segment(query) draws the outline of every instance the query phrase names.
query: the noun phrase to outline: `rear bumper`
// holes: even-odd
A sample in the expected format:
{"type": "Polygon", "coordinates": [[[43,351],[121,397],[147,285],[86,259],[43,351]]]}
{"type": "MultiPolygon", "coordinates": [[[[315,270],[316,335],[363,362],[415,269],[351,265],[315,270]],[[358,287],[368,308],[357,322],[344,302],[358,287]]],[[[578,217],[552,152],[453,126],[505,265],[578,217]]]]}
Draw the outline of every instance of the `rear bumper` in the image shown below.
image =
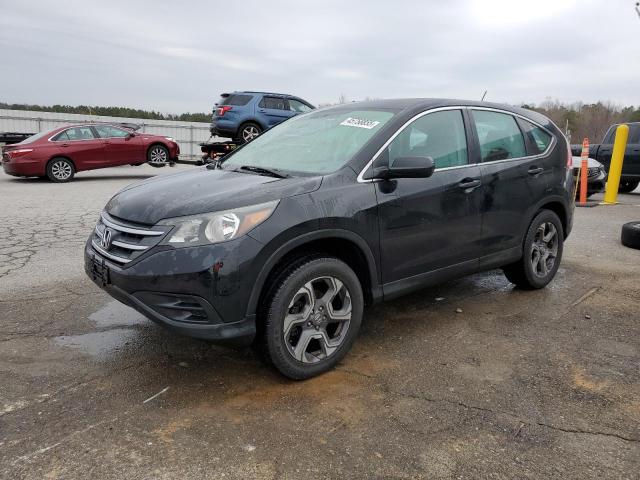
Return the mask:
{"type": "Polygon", "coordinates": [[[2,160],[2,167],[5,173],[14,176],[43,176],[45,173],[41,161],[27,161],[23,160],[6,162],[8,161],[2,160]]]}
{"type": "Polygon", "coordinates": [[[214,119],[210,125],[210,132],[212,135],[219,136],[225,138],[234,138],[236,134],[238,126],[235,122],[226,121],[223,119],[214,119]]]}

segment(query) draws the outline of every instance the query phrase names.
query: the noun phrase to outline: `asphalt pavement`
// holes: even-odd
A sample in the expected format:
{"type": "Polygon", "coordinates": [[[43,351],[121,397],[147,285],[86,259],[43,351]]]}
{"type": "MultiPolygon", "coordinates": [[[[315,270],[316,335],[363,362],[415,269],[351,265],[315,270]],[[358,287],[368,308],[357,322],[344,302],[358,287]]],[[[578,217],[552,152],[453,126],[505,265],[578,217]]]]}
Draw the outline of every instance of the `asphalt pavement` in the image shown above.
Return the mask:
{"type": "Polygon", "coordinates": [[[119,189],[136,180],[195,167],[154,169],[143,165],[83,173],[66,185],[0,175],[0,477],[10,479],[98,478],[102,479],[235,478],[301,479],[318,478],[489,478],[640,479],[640,251],[620,246],[620,225],[640,218],[640,192],[620,196],[617,206],[576,209],[575,225],[556,279],[545,290],[517,291],[498,270],[459,279],[368,309],[354,349],[334,371],[304,382],[291,382],[259,362],[251,350],[234,350],[171,334],[109,297],[85,277],[82,265],[83,245],[106,201],[119,189]]]}

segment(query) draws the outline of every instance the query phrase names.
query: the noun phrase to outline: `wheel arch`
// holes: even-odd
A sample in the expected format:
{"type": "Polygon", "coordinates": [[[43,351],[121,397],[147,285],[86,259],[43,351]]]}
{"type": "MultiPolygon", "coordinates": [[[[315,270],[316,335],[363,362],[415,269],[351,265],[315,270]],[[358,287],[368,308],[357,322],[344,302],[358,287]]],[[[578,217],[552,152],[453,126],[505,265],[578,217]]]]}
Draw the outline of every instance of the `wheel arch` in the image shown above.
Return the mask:
{"type": "Polygon", "coordinates": [[[156,146],[160,146],[164,147],[167,151],[168,152],[168,156],[169,158],[171,154],[170,149],[167,145],[160,141],[156,140],[157,141],[154,141],[147,147],[146,152],[146,161],[148,161],[149,154],[152,148],[156,146]]]}
{"type": "Polygon", "coordinates": [[[259,127],[261,131],[260,133],[263,133],[266,129],[267,131],[267,127],[260,122],[257,118],[247,118],[240,123],[236,131],[236,136],[240,135],[242,128],[248,124],[253,124],[259,127]]]}
{"type": "Polygon", "coordinates": [[[75,172],[79,172],[76,164],[74,160],[68,156],[66,155],[52,155],[47,161],[45,165],[45,173],[47,172],[49,165],[53,160],[62,158],[67,160],[71,163],[73,167],[75,172]]]}
{"type": "Polygon", "coordinates": [[[382,290],[380,286],[377,266],[374,255],[364,239],[357,234],[347,230],[331,230],[312,232],[299,236],[285,243],[272,253],[261,269],[256,279],[248,302],[247,315],[253,315],[257,313],[259,306],[263,301],[271,283],[283,270],[286,266],[296,259],[316,253],[324,253],[335,257],[343,261],[353,269],[361,283],[366,304],[371,304],[382,298],[382,290]]]}
{"type": "MultiPolygon", "coordinates": [[[[553,201],[541,204],[534,216],[541,210],[549,210],[555,213],[559,218],[561,222],[563,230],[563,238],[567,239],[566,238],[568,234],[568,216],[566,208],[562,202],[558,201],[553,201]]],[[[529,224],[534,219],[532,218],[529,224]]]]}

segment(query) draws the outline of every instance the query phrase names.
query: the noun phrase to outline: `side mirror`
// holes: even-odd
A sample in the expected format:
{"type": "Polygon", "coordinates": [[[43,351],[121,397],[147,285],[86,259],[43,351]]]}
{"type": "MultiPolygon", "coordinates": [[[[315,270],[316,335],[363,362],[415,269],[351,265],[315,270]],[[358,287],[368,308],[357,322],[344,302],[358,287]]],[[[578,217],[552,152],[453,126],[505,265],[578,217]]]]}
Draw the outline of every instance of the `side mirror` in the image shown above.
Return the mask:
{"type": "Polygon", "coordinates": [[[391,166],[381,166],[374,168],[374,178],[382,179],[386,180],[396,178],[426,178],[431,176],[435,169],[435,164],[432,157],[396,157],[391,166]]]}
{"type": "Polygon", "coordinates": [[[129,132],[128,136],[126,137],[131,138],[132,138],[136,136],[135,132],[131,132],[133,131],[129,132]]]}

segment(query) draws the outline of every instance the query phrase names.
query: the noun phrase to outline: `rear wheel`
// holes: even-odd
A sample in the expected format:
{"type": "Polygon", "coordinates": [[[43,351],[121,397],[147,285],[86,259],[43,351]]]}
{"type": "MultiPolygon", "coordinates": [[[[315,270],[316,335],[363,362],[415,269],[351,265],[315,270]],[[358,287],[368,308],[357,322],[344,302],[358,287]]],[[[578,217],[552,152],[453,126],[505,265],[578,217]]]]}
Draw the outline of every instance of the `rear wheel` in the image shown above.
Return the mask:
{"type": "Polygon", "coordinates": [[[61,183],[70,181],[74,176],[75,172],[75,168],[72,162],[68,159],[59,157],[61,158],[54,158],[50,160],[47,166],[46,172],[49,179],[54,182],[61,183]]]}
{"type": "Polygon", "coordinates": [[[147,156],[148,164],[152,166],[157,168],[166,166],[169,162],[169,152],[167,148],[161,145],[153,145],[149,150],[147,156]]]}
{"type": "Polygon", "coordinates": [[[520,260],[503,268],[505,275],[509,281],[524,289],[539,289],[547,285],[554,277],[559,267],[563,250],[563,229],[560,220],[556,214],[549,210],[542,210],[532,221],[525,237],[523,248],[523,255],[520,260]]]}
{"type": "Polygon", "coordinates": [[[252,122],[250,122],[242,125],[238,133],[238,140],[242,143],[246,143],[250,141],[259,136],[262,131],[259,125],[252,122]]]}
{"type": "Polygon", "coordinates": [[[637,188],[640,183],[640,180],[621,180],[619,186],[619,192],[624,193],[628,193],[632,192],[637,188]]]}
{"type": "Polygon", "coordinates": [[[278,276],[263,306],[264,322],[262,336],[262,351],[274,366],[284,375],[293,379],[304,379],[320,374],[334,367],[349,351],[360,327],[364,304],[362,289],[356,274],[344,262],[332,257],[317,257],[306,259],[292,265],[278,276]]]}

